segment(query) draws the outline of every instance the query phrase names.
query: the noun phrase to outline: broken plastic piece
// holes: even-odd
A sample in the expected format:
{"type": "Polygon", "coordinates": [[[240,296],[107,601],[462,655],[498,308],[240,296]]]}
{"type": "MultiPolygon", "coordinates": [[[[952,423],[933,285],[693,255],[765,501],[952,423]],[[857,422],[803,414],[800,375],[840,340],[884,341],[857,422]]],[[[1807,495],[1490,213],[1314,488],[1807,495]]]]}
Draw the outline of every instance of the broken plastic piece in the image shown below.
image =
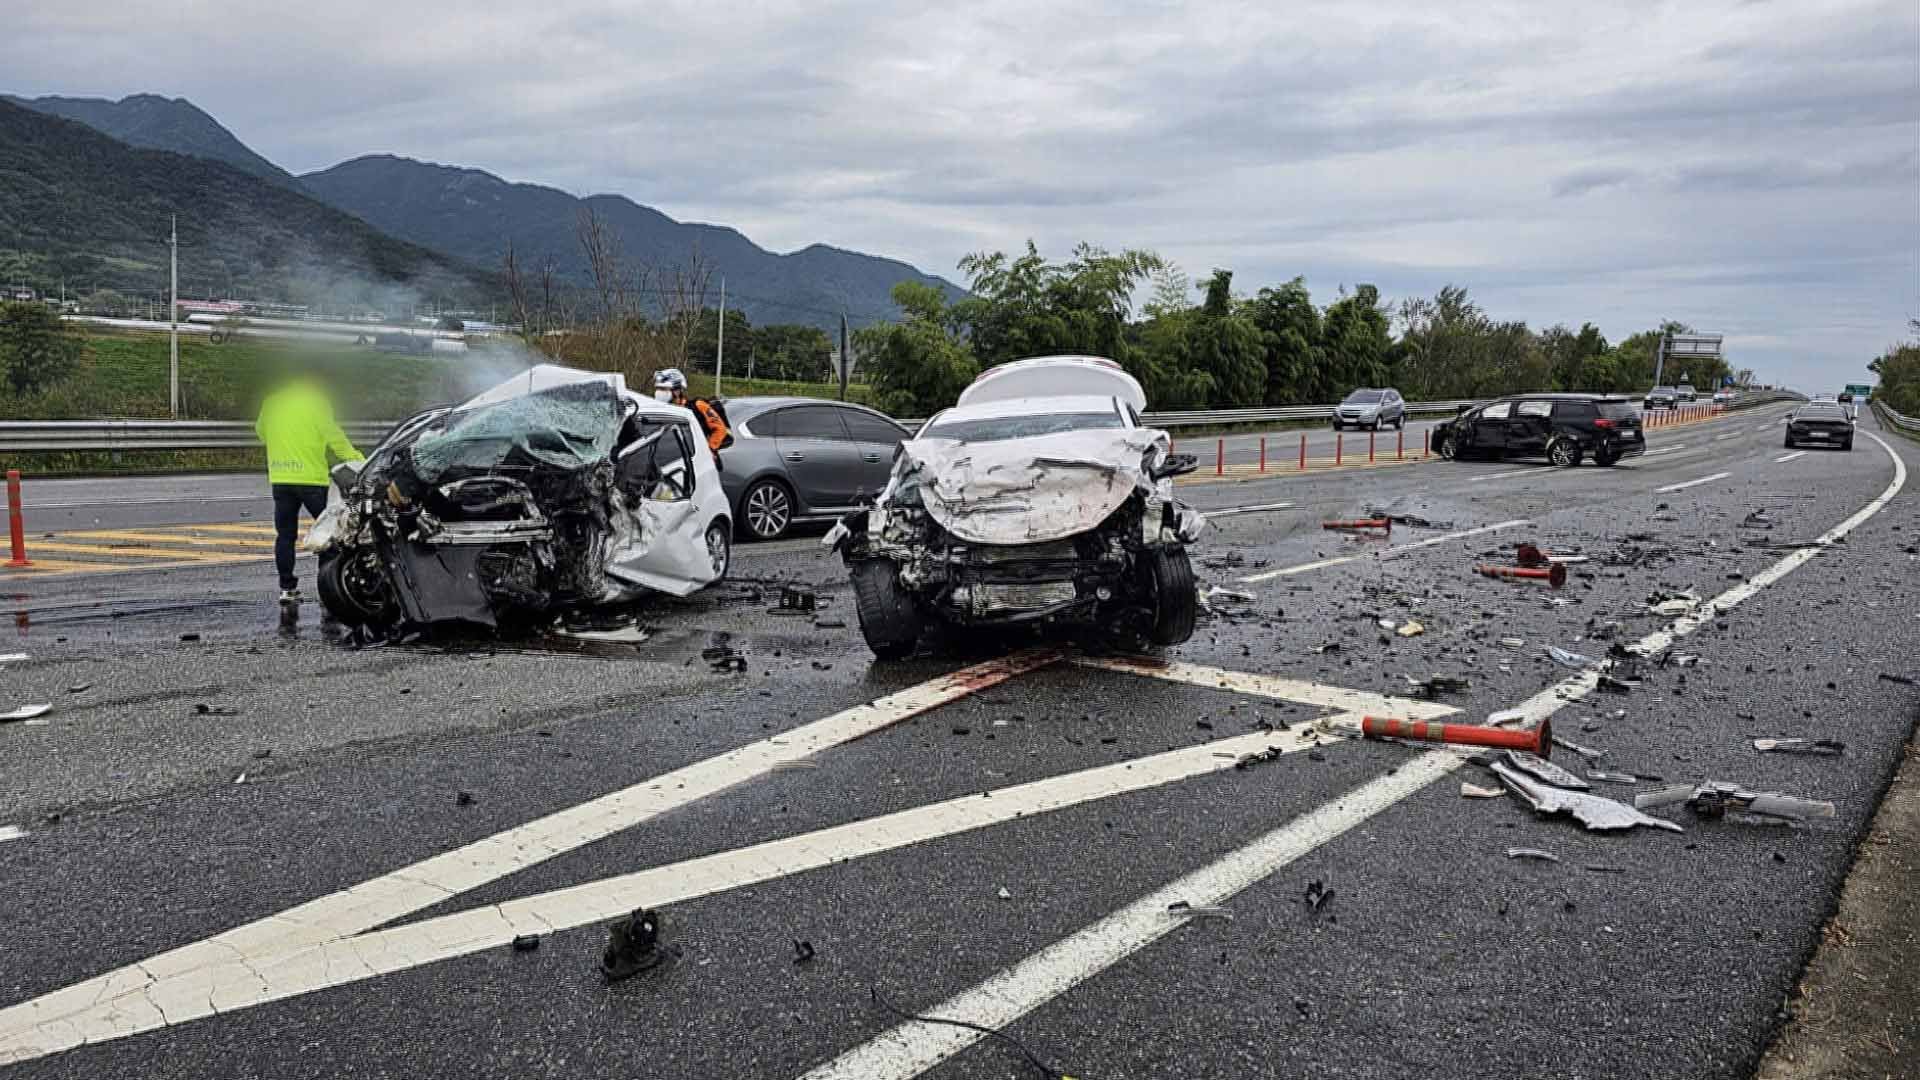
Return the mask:
{"type": "Polygon", "coordinates": [[[1462,797],[1473,798],[1502,798],[1506,793],[1503,789],[1483,787],[1472,783],[1463,781],[1460,786],[1460,793],[1462,797]]]}
{"type": "Polygon", "coordinates": [[[1250,592],[1218,586],[1212,586],[1205,591],[1204,597],[1209,603],[1222,600],[1242,602],[1253,602],[1257,599],[1256,595],[1250,592]]]}
{"type": "Polygon", "coordinates": [[[1616,677],[1612,675],[1602,674],[1596,679],[1596,686],[1600,691],[1623,694],[1628,693],[1639,680],[1616,677]]]}
{"type": "Polygon", "coordinates": [[[1823,756],[1836,756],[1844,752],[1845,742],[1825,739],[1813,740],[1802,738],[1759,738],[1752,741],[1754,748],[1759,751],[1818,755],[1823,756]]]}
{"type": "Polygon", "coordinates": [[[1676,785],[1641,794],[1634,800],[1637,808],[1648,809],[1683,803],[1701,817],[1721,818],[1730,809],[1762,816],[1792,821],[1834,817],[1838,811],[1833,803],[1777,794],[1750,791],[1728,782],[1706,781],[1696,785],[1676,785]]]}
{"type": "Polygon", "coordinates": [[[623,980],[657,966],[670,955],[659,947],[660,922],[656,913],[641,907],[609,927],[609,940],[601,960],[601,971],[610,982],[623,980]]]}
{"type": "Polygon", "coordinates": [[[24,838],[29,834],[23,828],[13,825],[2,825],[0,829],[0,843],[24,838]]]}
{"type": "Polygon", "coordinates": [[[529,952],[537,950],[540,946],[541,940],[538,934],[522,934],[515,937],[510,944],[514,952],[529,952]]]}
{"type": "Polygon", "coordinates": [[[1184,918],[1218,918],[1231,921],[1233,917],[1231,911],[1224,907],[1213,905],[1195,905],[1183,900],[1168,905],[1167,912],[1169,916],[1184,918]]]}
{"type": "Polygon", "coordinates": [[[1595,666],[1596,662],[1590,657],[1553,646],[1549,646],[1548,651],[1549,656],[1557,663],[1563,666],[1575,669],[1584,669],[1595,666]]]}
{"type": "Polygon", "coordinates": [[[1399,637],[1411,637],[1420,635],[1425,632],[1424,625],[1417,621],[1409,620],[1398,628],[1396,632],[1399,637]]]}
{"type": "MultiPolygon", "coordinates": [[[[1505,755],[1509,764],[1548,784],[1576,790],[1590,790],[1590,785],[1576,775],[1544,758],[1529,752],[1509,749],[1505,755]]],[[[1542,742],[1548,742],[1552,738],[1549,734],[1542,742]]]]}
{"type": "Polygon", "coordinates": [[[1586,774],[1587,779],[1612,783],[1625,784],[1634,784],[1638,783],[1638,778],[1630,774],[1609,772],[1589,769],[1586,774]]]}
{"type": "Polygon", "coordinates": [[[1325,887],[1322,881],[1314,880],[1309,883],[1305,892],[1305,899],[1311,911],[1317,912],[1334,898],[1335,893],[1333,889],[1325,887]]]}
{"type": "Polygon", "coordinates": [[[1505,763],[1495,762],[1490,766],[1509,787],[1529,803],[1536,812],[1545,815],[1560,813],[1570,814],[1590,831],[1608,831],[1626,829],[1641,825],[1679,832],[1684,830],[1678,824],[1645,814],[1635,807],[1580,791],[1571,791],[1540,782],[1505,763]]]}
{"type": "Polygon", "coordinates": [[[814,959],[816,952],[810,941],[802,939],[792,939],[795,955],[793,961],[794,965],[805,965],[814,959]]]}
{"type": "Polygon", "coordinates": [[[1557,855],[1542,849],[1518,847],[1508,847],[1506,851],[1506,856],[1511,859],[1519,859],[1554,862],[1562,861],[1557,855]]]}
{"type": "Polygon", "coordinates": [[[30,720],[44,715],[51,711],[52,707],[51,703],[42,703],[22,706],[5,713],[0,713],[0,723],[4,723],[30,720]]]}
{"type": "Polygon", "coordinates": [[[1420,680],[1407,676],[1407,680],[1414,688],[1417,696],[1428,699],[1432,699],[1443,693],[1453,693],[1464,692],[1471,686],[1468,679],[1456,676],[1435,675],[1425,680],[1420,680]]]}
{"type": "Polygon", "coordinates": [[[1520,648],[1524,647],[1526,643],[1524,639],[1516,637],[1506,637],[1500,639],[1500,644],[1505,647],[1512,648],[1520,648]]]}

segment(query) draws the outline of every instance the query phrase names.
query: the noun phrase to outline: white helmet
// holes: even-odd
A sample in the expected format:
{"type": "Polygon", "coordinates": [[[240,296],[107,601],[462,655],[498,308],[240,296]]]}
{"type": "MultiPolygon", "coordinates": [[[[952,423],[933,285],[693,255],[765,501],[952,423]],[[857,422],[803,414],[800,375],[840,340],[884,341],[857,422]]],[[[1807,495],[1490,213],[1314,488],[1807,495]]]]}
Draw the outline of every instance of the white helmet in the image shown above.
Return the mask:
{"type": "Polygon", "coordinates": [[[687,380],[682,372],[677,368],[667,368],[656,371],[654,375],[654,385],[656,389],[679,390],[684,391],[688,385],[687,380]]]}

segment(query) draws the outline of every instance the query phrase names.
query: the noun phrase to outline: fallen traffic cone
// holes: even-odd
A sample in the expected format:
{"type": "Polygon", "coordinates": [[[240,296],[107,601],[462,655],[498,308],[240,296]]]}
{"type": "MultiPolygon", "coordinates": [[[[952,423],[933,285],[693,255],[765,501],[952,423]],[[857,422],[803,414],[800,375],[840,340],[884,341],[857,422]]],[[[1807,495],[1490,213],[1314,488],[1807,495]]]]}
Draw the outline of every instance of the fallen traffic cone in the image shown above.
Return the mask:
{"type": "MultiPolygon", "coordinates": [[[[1518,729],[1364,716],[1358,726],[1359,734],[1376,738],[1398,738],[1441,743],[1519,750],[1547,757],[1552,747],[1549,723],[1544,719],[1536,729],[1518,729]]],[[[1331,725],[1352,732],[1353,725],[1331,725]]]]}
{"type": "Polygon", "coordinates": [[[1551,561],[1548,555],[1541,550],[1538,546],[1530,542],[1523,542],[1516,548],[1515,559],[1518,565],[1525,568],[1536,568],[1548,566],[1551,561]]]}
{"type": "Polygon", "coordinates": [[[1328,530],[1348,530],[1381,529],[1384,535],[1390,537],[1392,525],[1391,517],[1364,519],[1323,521],[1322,528],[1328,530]]]}
{"type": "Polygon", "coordinates": [[[1558,589],[1564,585],[1567,577],[1565,565],[1555,562],[1543,567],[1510,567],[1486,565],[1477,565],[1474,570],[1481,575],[1492,578],[1537,579],[1548,581],[1553,588],[1558,589]]]}

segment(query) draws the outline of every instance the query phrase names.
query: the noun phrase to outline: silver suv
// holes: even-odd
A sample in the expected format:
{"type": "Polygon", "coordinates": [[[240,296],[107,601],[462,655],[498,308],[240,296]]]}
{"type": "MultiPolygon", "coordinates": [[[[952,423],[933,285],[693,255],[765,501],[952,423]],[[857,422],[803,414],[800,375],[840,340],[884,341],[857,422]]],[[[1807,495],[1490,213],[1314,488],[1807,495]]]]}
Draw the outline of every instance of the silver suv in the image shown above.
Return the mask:
{"type": "Polygon", "coordinates": [[[1363,388],[1354,390],[1335,408],[1332,419],[1333,429],[1337,431],[1349,426],[1374,430],[1385,427],[1404,428],[1405,418],[1405,403],[1399,392],[1391,388],[1363,388]]]}

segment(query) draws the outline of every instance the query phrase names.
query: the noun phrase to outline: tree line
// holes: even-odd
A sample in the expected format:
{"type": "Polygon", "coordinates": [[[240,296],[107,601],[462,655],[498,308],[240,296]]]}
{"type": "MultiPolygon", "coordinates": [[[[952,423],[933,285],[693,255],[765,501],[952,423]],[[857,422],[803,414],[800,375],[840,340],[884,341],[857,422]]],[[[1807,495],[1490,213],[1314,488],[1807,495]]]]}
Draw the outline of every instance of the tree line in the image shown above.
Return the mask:
{"type": "Polygon", "coordinates": [[[1909,320],[1909,329],[1914,335],[1913,340],[1889,346],[1885,352],[1867,366],[1879,377],[1875,397],[1896,412],[1909,417],[1920,417],[1920,319],[1909,320]]]}
{"type": "MultiPolygon", "coordinates": [[[[925,416],[948,405],[982,369],[1019,358],[1058,352],[1114,358],[1142,382],[1153,410],[1333,403],[1356,387],[1396,386],[1409,400],[1447,400],[1549,390],[1642,393],[1652,387],[1660,336],[1691,329],[1672,321],[1612,343],[1591,323],[1534,330],[1523,321],[1502,321],[1485,312],[1461,286],[1388,305],[1373,285],[1360,284],[1321,307],[1300,277],[1247,294],[1235,290],[1232,272],[1221,268],[1196,285],[1173,264],[1147,250],[1112,252],[1083,243],[1065,260],[1049,261],[1029,242],[1023,254],[974,253],[959,261],[970,295],[954,301],[922,282],[902,282],[892,290],[903,319],[864,328],[855,335],[856,355],[880,407],[895,415],[925,416]]],[[[1712,388],[1729,374],[1746,384],[1752,372],[1732,372],[1724,361],[1669,361],[1664,378],[1712,388]]]]}

